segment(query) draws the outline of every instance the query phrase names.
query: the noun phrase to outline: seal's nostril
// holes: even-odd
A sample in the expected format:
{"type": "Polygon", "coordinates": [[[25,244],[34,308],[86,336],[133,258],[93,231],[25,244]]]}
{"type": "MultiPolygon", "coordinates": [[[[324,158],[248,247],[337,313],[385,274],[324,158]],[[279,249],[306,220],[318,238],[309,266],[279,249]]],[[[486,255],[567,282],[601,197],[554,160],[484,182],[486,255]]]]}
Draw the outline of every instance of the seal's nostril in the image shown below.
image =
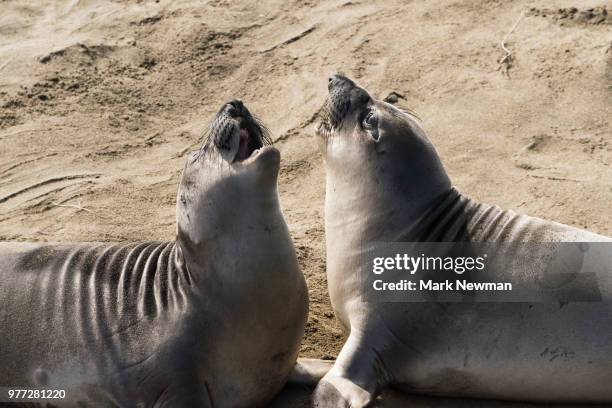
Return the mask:
{"type": "Polygon", "coordinates": [[[236,100],[232,100],[226,104],[226,108],[225,109],[226,113],[233,117],[239,116],[242,110],[242,104],[240,101],[236,100]]]}
{"type": "Polygon", "coordinates": [[[244,105],[242,101],[236,99],[231,101],[227,103],[226,108],[227,113],[231,116],[234,117],[238,116],[243,115],[245,110],[244,105]]]}
{"type": "Polygon", "coordinates": [[[330,90],[330,92],[335,85],[336,85],[337,81],[337,77],[334,73],[334,75],[331,75],[328,80],[328,90],[330,90]]]}

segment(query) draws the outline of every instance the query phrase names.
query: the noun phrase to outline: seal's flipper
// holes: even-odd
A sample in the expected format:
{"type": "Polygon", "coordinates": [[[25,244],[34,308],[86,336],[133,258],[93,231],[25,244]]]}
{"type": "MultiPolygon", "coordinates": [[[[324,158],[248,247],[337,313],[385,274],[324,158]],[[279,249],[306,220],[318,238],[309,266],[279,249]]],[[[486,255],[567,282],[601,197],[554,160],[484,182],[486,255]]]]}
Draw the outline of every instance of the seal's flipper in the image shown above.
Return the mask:
{"type": "Polygon", "coordinates": [[[364,347],[363,339],[359,335],[351,334],[341,351],[333,367],[322,379],[317,386],[313,396],[313,407],[338,408],[360,408],[368,406],[388,384],[387,375],[379,360],[379,354],[371,347],[364,347]]]}
{"type": "Polygon", "coordinates": [[[290,384],[308,386],[314,387],[334,365],[334,361],[306,358],[299,358],[297,361],[289,377],[288,381],[290,384]]]}
{"type": "Polygon", "coordinates": [[[375,398],[372,394],[350,380],[342,377],[323,378],[317,386],[313,396],[312,405],[315,408],[363,408],[368,406],[375,398]]]}

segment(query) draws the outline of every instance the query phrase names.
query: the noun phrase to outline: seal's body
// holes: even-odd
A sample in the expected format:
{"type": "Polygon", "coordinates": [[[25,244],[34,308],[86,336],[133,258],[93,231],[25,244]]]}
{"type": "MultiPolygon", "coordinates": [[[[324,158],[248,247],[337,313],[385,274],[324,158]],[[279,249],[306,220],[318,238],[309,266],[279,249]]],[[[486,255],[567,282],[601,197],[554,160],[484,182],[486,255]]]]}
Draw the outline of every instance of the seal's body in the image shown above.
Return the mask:
{"type": "MultiPolygon", "coordinates": [[[[338,317],[350,334],[335,364],[318,385],[314,398],[315,407],[360,407],[368,405],[385,387],[392,386],[411,392],[439,395],[542,401],[612,402],[612,307],[606,302],[572,303],[378,302],[367,297],[364,291],[365,277],[372,274],[371,264],[363,263],[369,243],[382,242],[612,242],[608,238],[560,224],[518,214],[475,202],[463,196],[454,189],[432,145],[412,116],[372,97],[348,78],[334,75],[330,81],[330,93],[319,129],[325,158],[327,179],[325,206],[328,286],[333,307],[338,317]]],[[[510,267],[496,272],[497,281],[519,282],[526,278],[510,267]]],[[[611,275],[598,283],[603,299],[612,297],[612,279],[611,275]]]]}
{"type": "Polygon", "coordinates": [[[0,245],[0,378],[1,386],[65,390],[65,399],[48,400],[56,406],[248,407],[265,405],[282,387],[295,362],[307,314],[307,293],[304,279],[298,267],[294,249],[278,203],[276,183],[279,166],[279,152],[270,146],[262,147],[263,130],[239,101],[223,107],[213,122],[207,143],[188,159],[179,190],[177,205],[177,239],[173,242],[149,242],[117,244],[38,245],[8,243],[0,245]]]}

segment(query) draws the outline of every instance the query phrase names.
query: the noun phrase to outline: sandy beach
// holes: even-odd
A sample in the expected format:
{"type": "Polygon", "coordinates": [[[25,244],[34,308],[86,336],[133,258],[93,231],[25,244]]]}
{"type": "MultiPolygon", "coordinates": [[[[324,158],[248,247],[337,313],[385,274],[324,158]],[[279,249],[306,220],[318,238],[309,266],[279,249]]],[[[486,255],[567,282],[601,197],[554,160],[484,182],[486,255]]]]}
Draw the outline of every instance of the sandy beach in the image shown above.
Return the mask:
{"type": "Polygon", "coordinates": [[[222,103],[238,97],[267,125],[283,157],[279,189],[283,209],[310,292],[310,314],[301,350],[301,356],[333,359],[345,339],[330,305],[326,288],[323,210],[325,173],[314,130],[318,111],[326,95],[327,77],[332,72],[345,72],[379,97],[416,111],[458,189],[474,199],[611,236],[612,165],[612,3],[604,0],[523,1],[473,0],[413,2],[319,1],[104,1],[100,0],[34,1],[0,0],[0,240],[48,242],[174,240],[176,187],[187,153],[199,147],[207,124],[222,103]]]}

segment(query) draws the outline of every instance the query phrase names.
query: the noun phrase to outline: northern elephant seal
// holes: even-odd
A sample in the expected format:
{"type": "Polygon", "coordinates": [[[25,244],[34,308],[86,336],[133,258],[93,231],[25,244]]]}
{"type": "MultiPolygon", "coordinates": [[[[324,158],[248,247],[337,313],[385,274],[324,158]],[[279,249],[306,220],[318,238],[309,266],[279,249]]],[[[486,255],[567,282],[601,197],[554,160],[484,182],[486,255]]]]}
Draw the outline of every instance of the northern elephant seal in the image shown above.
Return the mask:
{"type": "Polygon", "coordinates": [[[281,389],[295,363],[307,315],[308,303],[307,290],[279,204],[277,188],[280,154],[273,146],[264,146],[269,140],[263,128],[239,100],[224,105],[212,121],[206,143],[188,158],[179,187],[176,209],[177,229],[176,241],[105,244],[1,244],[0,254],[0,386],[66,390],[64,399],[46,400],[55,406],[130,407],[262,407],[281,389]]]}
{"type": "MultiPolygon", "coordinates": [[[[362,407],[368,405],[387,385],[415,393],[452,396],[558,402],[612,402],[612,308],[605,302],[559,304],[545,303],[505,303],[375,302],[365,296],[363,283],[372,272],[362,256],[369,242],[554,242],[563,241],[612,242],[608,238],[560,224],[518,214],[473,201],[454,189],[438,155],[414,116],[372,97],[367,91],[344,76],[336,75],[329,79],[329,95],[322,111],[322,121],[318,127],[326,168],[325,226],[327,247],[327,277],[331,301],[337,316],[350,334],[333,367],[320,381],[313,398],[316,407],[362,407]]],[[[609,276],[599,283],[601,294],[608,299],[612,293],[612,282],[609,276]]],[[[513,270],[501,270],[508,280],[519,279],[513,270]]]]}

